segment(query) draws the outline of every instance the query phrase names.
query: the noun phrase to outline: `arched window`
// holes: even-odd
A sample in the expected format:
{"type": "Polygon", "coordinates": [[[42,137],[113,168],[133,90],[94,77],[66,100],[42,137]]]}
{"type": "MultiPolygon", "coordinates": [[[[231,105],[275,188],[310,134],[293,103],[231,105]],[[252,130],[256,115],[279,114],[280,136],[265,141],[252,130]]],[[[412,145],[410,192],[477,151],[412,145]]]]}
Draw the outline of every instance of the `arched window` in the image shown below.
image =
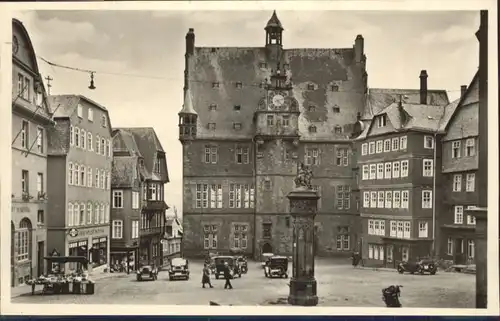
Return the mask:
{"type": "Polygon", "coordinates": [[[81,138],[80,138],[81,140],[80,145],[82,149],[86,149],[86,131],[83,129],[81,129],[81,138]]]}
{"type": "Polygon", "coordinates": [[[80,129],[77,127],[75,127],[75,140],[74,138],[75,145],[76,147],[80,147],[80,129]]]}
{"type": "Polygon", "coordinates": [[[67,221],[67,225],[70,226],[74,226],[74,223],[73,208],[74,210],[73,205],[74,204],[70,203],[68,205],[67,221]]]}
{"type": "Polygon", "coordinates": [[[100,208],[98,203],[96,203],[94,207],[94,224],[99,224],[100,218],[100,208]]]}
{"type": "Polygon", "coordinates": [[[93,216],[93,204],[90,202],[88,202],[87,207],[87,224],[92,224],[93,216]]]}
{"type": "Polygon", "coordinates": [[[80,205],[79,219],[80,225],[85,225],[86,216],[86,212],[85,210],[86,208],[85,203],[82,202],[80,205]]]}
{"type": "Polygon", "coordinates": [[[91,151],[94,149],[93,146],[93,140],[92,133],[88,132],[87,135],[87,148],[90,152],[91,151]]]}
{"type": "Polygon", "coordinates": [[[101,203],[100,206],[100,222],[101,224],[105,223],[106,218],[105,215],[105,207],[104,203],[101,203]]]}
{"type": "Polygon", "coordinates": [[[76,164],[74,166],[74,185],[78,186],[80,185],[79,182],[79,166],[80,165],[76,164]]]}
{"type": "Polygon", "coordinates": [[[19,230],[17,231],[18,245],[17,261],[25,261],[30,259],[31,245],[31,238],[32,226],[30,221],[28,218],[24,218],[20,223],[19,230]]]}
{"type": "Polygon", "coordinates": [[[69,163],[68,180],[69,180],[68,183],[69,185],[73,185],[74,182],[73,177],[73,164],[71,163],[69,163]]]}
{"type": "Polygon", "coordinates": [[[79,218],[80,209],[80,205],[77,203],[78,204],[74,204],[73,213],[73,217],[75,227],[80,225],[79,218]]]}
{"type": "Polygon", "coordinates": [[[85,187],[86,185],[86,167],[83,165],[81,165],[80,172],[80,185],[85,187]]]}

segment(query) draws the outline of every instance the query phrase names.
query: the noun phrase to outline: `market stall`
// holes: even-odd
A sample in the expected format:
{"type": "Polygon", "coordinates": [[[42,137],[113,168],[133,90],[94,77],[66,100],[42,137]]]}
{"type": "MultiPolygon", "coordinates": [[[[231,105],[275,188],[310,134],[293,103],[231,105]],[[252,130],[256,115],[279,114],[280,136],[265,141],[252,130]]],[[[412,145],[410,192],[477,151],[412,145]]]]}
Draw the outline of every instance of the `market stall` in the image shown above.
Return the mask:
{"type": "Polygon", "coordinates": [[[42,294],[94,294],[95,288],[95,282],[89,279],[87,268],[88,266],[88,258],[81,256],[52,256],[44,258],[48,263],[51,272],[47,275],[43,275],[35,279],[28,282],[32,287],[32,294],[34,294],[36,285],[42,285],[43,287],[42,294]],[[67,273],[64,271],[71,271],[67,273]]]}

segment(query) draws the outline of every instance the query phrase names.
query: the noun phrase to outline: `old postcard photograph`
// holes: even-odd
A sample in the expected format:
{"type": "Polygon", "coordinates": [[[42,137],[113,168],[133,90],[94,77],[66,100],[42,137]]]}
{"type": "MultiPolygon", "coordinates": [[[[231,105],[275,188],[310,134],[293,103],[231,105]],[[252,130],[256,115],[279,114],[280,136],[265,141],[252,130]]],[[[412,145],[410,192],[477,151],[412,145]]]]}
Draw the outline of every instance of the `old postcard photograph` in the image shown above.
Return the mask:
{"type": "Polygon", "coordinates": [[[273,3],[211,2],[159,3],[64,3],[2,4],[2,77],[2,195],[2,310],[49,314],[192,313],[281,314],[481,314],[498,313],[498,148],[498,99],[496,10],[492,1],[462,2],[458,1],[414,2],[322,2],[273,3]]]}

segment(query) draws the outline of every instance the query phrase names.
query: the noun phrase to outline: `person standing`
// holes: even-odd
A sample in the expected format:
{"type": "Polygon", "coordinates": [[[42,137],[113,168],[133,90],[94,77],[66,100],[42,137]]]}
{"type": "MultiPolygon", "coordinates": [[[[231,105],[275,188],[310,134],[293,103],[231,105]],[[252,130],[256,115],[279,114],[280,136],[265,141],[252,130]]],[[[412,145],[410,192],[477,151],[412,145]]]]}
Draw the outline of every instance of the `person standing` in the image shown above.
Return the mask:
{"type": "Polygon", "coordinates": [[[232,285],[230,281],[230,280],[232,276],[230,272],[229,266],[227,261],[226,263],[225,261],[224,266],[224,274],[225,282],[224,289],[230,288],[228,289],[233,289],[232,285]]]}
{"type": "Polygon", "coordinates": [[[202,280],[202,287],[205,288],[205,284],[208,284],[210,288],[214,288],[213,287],[210,280],[210,271],[207,264],[204,264],[202,280]]]}

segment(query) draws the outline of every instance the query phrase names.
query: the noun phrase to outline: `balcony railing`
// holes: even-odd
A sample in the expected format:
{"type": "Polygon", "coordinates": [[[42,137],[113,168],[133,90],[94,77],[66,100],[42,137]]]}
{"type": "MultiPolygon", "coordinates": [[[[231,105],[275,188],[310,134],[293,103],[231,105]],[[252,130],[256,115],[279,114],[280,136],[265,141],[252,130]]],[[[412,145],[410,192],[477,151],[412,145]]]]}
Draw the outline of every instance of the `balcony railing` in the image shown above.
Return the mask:
{"type": "Polygon", "coordinates": [[[147,235],[158,234],[162,234],[162,227],[151,227],[147,228],[141,228],[139,231],[139,235],[147,235]]]}
{"type": "Polygon", "coordinates": [[[150,210],[164,210],[168,209],[168,207],[166,203],[162,200],[146,200],[144,203],[144,208],[150,210]]]}

